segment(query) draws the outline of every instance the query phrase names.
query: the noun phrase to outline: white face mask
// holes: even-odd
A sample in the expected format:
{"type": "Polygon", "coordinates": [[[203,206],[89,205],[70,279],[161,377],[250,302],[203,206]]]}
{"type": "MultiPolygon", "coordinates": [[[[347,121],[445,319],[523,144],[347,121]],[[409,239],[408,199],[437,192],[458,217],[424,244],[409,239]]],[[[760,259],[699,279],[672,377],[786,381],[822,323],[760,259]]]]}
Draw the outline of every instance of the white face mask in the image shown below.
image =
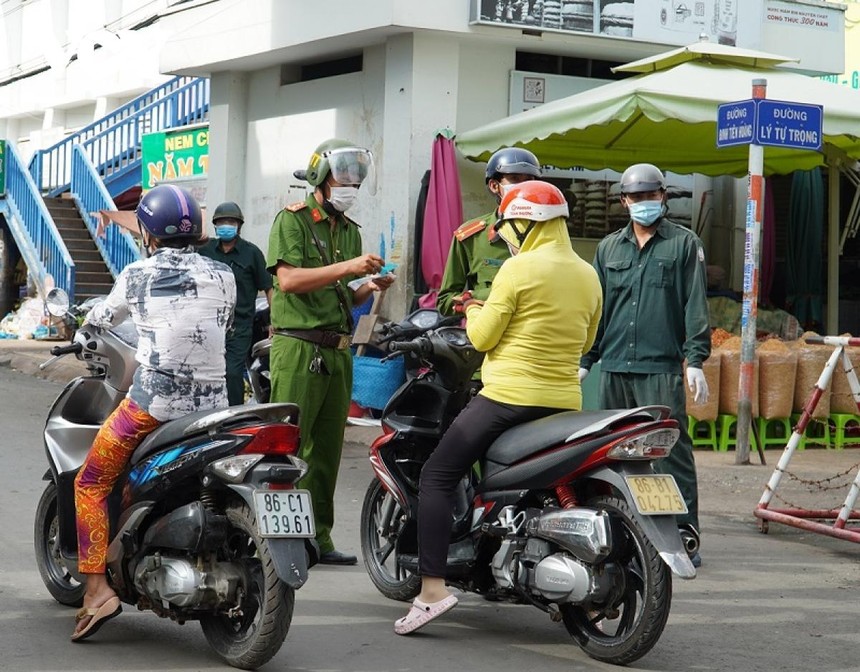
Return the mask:
{"type": "Polygon", "coordinates": [[[330,189],[329,201],[334,208],[340,212],[345,212],[353,206],[356,200],[358,193],[358,188],[354,187],[336,187],[332,186],[330,189]]]}

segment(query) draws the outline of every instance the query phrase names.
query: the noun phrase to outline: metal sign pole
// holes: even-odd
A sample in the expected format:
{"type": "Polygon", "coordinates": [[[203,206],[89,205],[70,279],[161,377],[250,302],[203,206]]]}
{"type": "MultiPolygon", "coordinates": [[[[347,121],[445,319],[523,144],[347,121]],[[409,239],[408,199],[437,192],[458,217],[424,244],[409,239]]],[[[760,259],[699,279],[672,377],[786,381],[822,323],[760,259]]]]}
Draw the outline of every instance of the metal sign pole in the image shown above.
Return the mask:
{"type": "MultiPolygon", "coordinates": [[[[755,140],[749,145],[749,176],[746,218],[742,320],[740,372],[738,391],[738,411],[735,464],[749,464],[749,442],[752,420],[752,396],[754,392],[756,331],[759,275],[758,265],[764,202],[764,147],[755,140]]],[[[767,79],[753,79],[752,84],[752,98],[757,101],[766,98],[767,79]]]]}

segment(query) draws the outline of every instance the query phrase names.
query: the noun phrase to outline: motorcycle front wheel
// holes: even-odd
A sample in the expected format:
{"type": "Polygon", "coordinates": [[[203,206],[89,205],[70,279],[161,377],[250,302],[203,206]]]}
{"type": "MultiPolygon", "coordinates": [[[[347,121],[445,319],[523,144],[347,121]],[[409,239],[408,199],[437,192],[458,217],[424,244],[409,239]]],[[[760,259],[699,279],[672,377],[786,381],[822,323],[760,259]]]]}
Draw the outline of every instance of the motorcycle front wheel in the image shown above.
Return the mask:
{"type": "Polygon", "coordinates": [[[232,529],[219,555],[219,560],[242,563],[248,573],[248,590],[242,595],[239,606],[230,613],[220,613],[202,617],[200,621],[205,638],[216,653],[230,665],[242,669],[253,670],[267,662],[277,653],[286,637],[292,620],[295,596],[294,589],[281,581],[277,576],[267,541],[259,535],[254,514],[247,505],[227,508],[227,517],[232,525],[232,529]]]}
{"type": "Polygon", "coordinates": [[[588,611],[577,605],[562,605],[561,610],[564,623],[570,635],[589,656],[595,659],[617,665],[626,665],[640,658],[652,649],[662,634],[670,612],[672,588],[671,573],[635,519],[627,502],[617,497],[601,496],[589,502],[589,506],[604,510],[621,521],[625,538],[624,551],[617,560],[620,566],[623,592],[614,602],[600,610],[588,611]]]}
{"type": "Polygon", "coordinates": [[[420,593],[421,581],[419,576],[400,566],[397,561],[397,543],[405,521],[406,514],[390,493],[385,490],[379,480],[374,479],[369,486],[364,499],[361,515],[361,548],[365,566],[371,581],[383,595],[391,599],[402,601],[410,601],[420,593]]]}
{"type": "Polygon", "coordinates": [[[34,528],[34,541],[36,562],[42,579],[51,596],[60,603],[67,606],[78,607],[82,606],[85,585],[77,581],[69,569],[66,561],[62,556],[59,537],[59,519],[57,507],[57,488],[53,482],[49,482],[44,491],[37,506],[34,528]]]}

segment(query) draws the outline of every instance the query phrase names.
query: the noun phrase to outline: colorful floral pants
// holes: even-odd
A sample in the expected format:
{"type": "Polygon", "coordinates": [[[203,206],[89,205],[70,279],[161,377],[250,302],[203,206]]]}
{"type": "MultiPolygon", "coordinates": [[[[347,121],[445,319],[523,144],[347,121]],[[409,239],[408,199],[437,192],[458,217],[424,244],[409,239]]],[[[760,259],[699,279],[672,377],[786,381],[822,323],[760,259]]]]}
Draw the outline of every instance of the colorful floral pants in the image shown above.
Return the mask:
{"type": "Polygon", "coordinates": [[[159,426],[160,422],[141,409],[129,398],[125,398],[100,428],[86,459],[75,480],[75,499],[79,565],[79,572],[89,574],[104,574],[105,569],[109,530],[107,499],[128,462],[133,452],[146,436],[159,426]]]}

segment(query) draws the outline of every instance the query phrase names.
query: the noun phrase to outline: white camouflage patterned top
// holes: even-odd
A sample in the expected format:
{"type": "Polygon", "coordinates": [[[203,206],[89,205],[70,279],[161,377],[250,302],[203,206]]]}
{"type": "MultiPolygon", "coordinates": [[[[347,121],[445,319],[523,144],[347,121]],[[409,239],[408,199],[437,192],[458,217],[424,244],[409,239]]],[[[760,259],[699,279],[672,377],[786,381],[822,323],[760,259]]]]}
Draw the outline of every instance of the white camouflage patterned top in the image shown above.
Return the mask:
{"type": "Polygon", "coordinates": [[[224,264],[201,256],[189,248],[182,249],[160,248],[149,258],[127,265],[119,275],[108,297],[87,314],[86,323],[109,329],[131,316],[139,335],[136,359],[140,363],[128,395],[141,409],[161,421],[174,419],[195,411],[227,407],[225,376],[225,334],[231,325],[236,298],[235,278],[231,269],[224,264]]]}

